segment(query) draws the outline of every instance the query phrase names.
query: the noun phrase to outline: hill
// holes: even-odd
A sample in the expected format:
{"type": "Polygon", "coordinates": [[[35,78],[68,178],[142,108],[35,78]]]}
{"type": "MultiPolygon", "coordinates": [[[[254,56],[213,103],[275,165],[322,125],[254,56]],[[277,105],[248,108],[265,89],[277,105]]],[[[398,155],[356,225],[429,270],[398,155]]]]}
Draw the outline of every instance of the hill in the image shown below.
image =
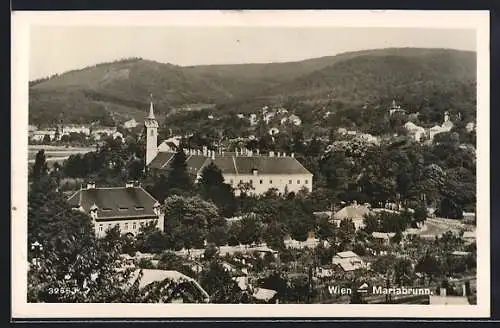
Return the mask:
{"type": "Polygon", "coordinates": [[[183,67],[136,58],[101,64],[30,83],[30,122],[36,124],[44,123],[60,119],[67,121],[109,120],[111,116],[120,119],[131,117],[142,119],[146,110],[150,92],[154,95],[158,113],[164,115],[176,108],[200,104],[216,104],[219,111],[253,111],[262,104],[283,102],[291,99],[302,102],[322,103],[334,100],[346,103],[383,103],[394,97],[418,109],[427,106],[445,109],[475,110],[475,90],[476,58],[474,52],[438,49],[393,48],[353,52],[295,62],[262,64],[216,65],[183,67]]]}

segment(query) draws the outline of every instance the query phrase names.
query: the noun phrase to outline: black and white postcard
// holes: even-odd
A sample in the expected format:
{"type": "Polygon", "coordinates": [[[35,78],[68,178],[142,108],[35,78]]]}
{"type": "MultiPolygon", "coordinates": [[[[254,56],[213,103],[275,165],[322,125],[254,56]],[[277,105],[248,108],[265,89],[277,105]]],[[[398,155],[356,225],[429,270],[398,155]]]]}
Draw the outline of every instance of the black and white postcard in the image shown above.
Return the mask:
{"type": "Polygon", "coordinates": [[[489,15],[487,11],[174,11],[114,12],[14,12],[12,43],[12,315],[17,318],[192,317],[486,317],[490,315],[489,112],[489,15]]]}

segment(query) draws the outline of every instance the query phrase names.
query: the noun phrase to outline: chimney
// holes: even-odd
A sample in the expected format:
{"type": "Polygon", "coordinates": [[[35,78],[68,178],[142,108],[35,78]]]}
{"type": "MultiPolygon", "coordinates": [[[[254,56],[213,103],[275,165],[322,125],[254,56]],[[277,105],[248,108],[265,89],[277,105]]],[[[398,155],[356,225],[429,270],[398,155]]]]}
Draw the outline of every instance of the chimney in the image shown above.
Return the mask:
{"type": "Polygon", "coordinates": [[[291,153],[291,157],[294,158],[294,153],[291,153]]]}
{"type": "Polygon", "coordinates": [[[134,186],[134,182],[132,181],[128,181],[127,183],[126,181],[125,187],[128,188],[133,188],[134,186]]]}
{"type": "Polygon", "coordinates": [[[269,153],[269,157],[274,157],[274,151],[270,151],[269,153]]]}
{"type": "Polygon", "coordinates": [[[87,190],[90,189],[95,189],[95,182],[93,181],[89,181],[87,184],[87,190]]]}

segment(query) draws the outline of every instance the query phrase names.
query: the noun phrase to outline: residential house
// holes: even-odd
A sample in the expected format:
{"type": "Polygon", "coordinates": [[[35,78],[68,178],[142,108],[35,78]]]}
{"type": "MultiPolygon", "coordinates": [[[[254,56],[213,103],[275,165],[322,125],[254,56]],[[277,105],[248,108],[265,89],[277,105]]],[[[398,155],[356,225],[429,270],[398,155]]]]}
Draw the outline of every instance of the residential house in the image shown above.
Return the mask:
{"type": "Polygon", "coordinates": [[[123,127],[126,129],[132,129],[138,126],[139,124],[135,119],[131,119],[123,123],[123,127]]]}
{"type": "Polygon", "coordinates": [[[56,137],[56,131],[55,129],[51,130],[47,129],[48,130],[39,130],[33,131],[31,135],[31,139],[32,141],[41,142],[48,136],[52,142],[56,137]]]}
{"type": "MultiPolygon", "coordinates": [[[[172,281],[178,283],[178,287],[172,290],[170,295],[162,295],[162,300],[168,300],[169,303],[210,303],[210,296],[197,281],[190,277],[177,271],[173,270],[142,269],[142,276],[139,282],[139,288],[141,289],[156,282],[162,282],[166,280],[172,281]]],[[[137,270],[132,274],[131,281],[135,281],[139,275],[140,270],[137,270]]],[[[163,288],[163,292],[167,291],[163,288]]]]}
{"type": "Polygon", "coordinates": [[[425,137],[426,133],[425,129],[422,127],[417,125],[412,122],[407,122],[404,126],[408,133],[414,140],[418,142],[421,141],[425,137]]]}
{"type": "Polygon", "coordinates": [[[98,127],[92,129],[91,132],[92,137],[96,140],[101,140],[101,138],[108,136],[113,136],[114,139],[116,134],[117,136],[117,128],[115,127],[98,127]]]}
{"type": "Polygon", "coordinates": [[[397,234],[393,233],[375,232],[373,232],[371,236],[372,236],[372,238],[382,245],[387,245],[389,244],[391,239],[397,234]]]}
{"type": "Polygon", "coordinates": [[[333,256],[332,260],[332,264],[339,267],[345,272],[352,272],[361,269],[366,268],[366,263],[355,253],[351,251],[343,251],[345,252],[340,252],[333,256]]]}
{"type": "Polygon", "coordinates": [[[337,212],[333,216],[333,222],[338,226],[342,220],[347,219],[351,219],[355,226],[356,230],[363,228],[365,226],[364,219],[366,215],[370,214],[370,208],[366,205],[360,205],[355,202],[353,204],[346,206],[337,212]]]}
{"type": "Polygon", "coordinates": [[[105,235],[107,230],[115,226],[119,226],[121,233],[134,236],[138,233],[141,226],[147,224],[152,221],[155,221],[159,230],[163,232],[164,226],[164,215],[161,210],[161,206],[158,201],[141,187],[134,183],[128,183],[123,187],[96,187],[94,182],[88,182],[86,189],[81,189],[72,195],[68,200],[73,209],[81,211],[89,215],[93,221],[96,236],[101,237],[105,235]]]}
{"type": "Polygon", "coordinates": [[[61,131],[61,136],[64,135],[68,135],[72,133],[80,133],[89,136],[91,131],[90,125],[89,125],[88,125],[68,124],[70,125],[66,125],[62,126],[61,131]]]}

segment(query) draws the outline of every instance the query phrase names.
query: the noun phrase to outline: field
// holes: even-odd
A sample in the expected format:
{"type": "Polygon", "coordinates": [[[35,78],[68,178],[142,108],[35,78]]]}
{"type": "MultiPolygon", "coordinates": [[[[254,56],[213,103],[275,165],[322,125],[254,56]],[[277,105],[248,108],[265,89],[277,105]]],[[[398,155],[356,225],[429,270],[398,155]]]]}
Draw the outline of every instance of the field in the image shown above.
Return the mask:
{"type": "Polygon", "coordinates": [[[34,163],[36,155],[39,150],[44,149],[47,162],[62,161],[67,158],[71,155],[80,154],[84,154],[91,151],[93,151],[96,149],[90,148],[70,147],[58,146],[36,145],[28,145],[28,163],[30,164],[34,163]]]}

